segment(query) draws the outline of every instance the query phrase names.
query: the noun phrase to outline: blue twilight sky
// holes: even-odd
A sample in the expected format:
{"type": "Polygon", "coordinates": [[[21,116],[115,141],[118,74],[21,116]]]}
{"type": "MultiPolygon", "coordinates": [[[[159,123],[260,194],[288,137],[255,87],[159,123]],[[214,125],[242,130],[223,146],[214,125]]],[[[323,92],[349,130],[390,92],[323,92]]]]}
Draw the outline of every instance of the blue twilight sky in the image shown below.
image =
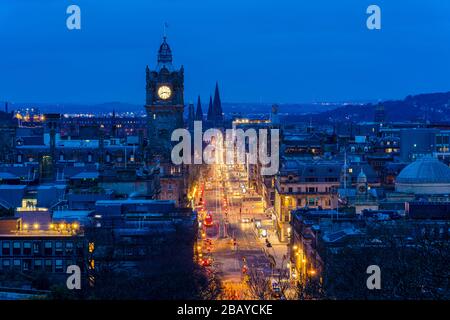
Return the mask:
{"type": "Polygon", "coordinates": [[[409,94],[450,90],[450,1],[444,0],[180,0],[0,0],[0,101],[97,103],[115,101],[143,104],[145,95],[145,66],[154,67],[165,20],[169,24],[168,39],[173,51],[175,64],[185,66],[185,101],[195,100],[199,93],[205,102],[209,94],[213,92],[215,81],[219,80],[223,100],[229,102],[309,102],[401,98],[409,94]],[[366,8],[371,4],[380,5],[382,12],[382,31],[369,31],[366,27],[366,8]],[[69,31],[66,27],[66,9],[71,3],[81,6],[82,31],[69,31]]]}

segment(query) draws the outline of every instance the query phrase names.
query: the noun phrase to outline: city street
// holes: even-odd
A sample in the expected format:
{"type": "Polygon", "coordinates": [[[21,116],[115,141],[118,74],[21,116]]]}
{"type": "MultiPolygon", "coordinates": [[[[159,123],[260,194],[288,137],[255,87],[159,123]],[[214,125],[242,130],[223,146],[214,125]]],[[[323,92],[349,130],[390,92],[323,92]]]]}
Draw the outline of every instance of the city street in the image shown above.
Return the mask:
{"type": "MultiPolygon", "coordinates": [[[[262,212],[253,212],[247,210],[243,213],[242,203],[237,203],[249,195],[250,190],[246,190],[247,177],[243,166],[214,165],[207,168],[208,171],[203,173],[204,181],[199,181],[203,188],[203,212],[213,218],[211,226],[203,226],[204,234],[204,242],[210,244],[202,253],[208,258],[212,260],[212,267],[216,269],[222,280],[225,289],[233,295],[225,298],[250,299],[249,292],[243,277],[250,270],[263,274],[265,278],[269,280],[272,274],[272,267],[274,259],[270,259],[268,255],[275,256],[275,251],[273,247],[267,248],[264,240],[257,236],[257,232],[254,223],[254,219],[262,219],[266,217],[262,212]]],[[[282,245],[282,250],[286,251],[286,245],[282,245]]]]}

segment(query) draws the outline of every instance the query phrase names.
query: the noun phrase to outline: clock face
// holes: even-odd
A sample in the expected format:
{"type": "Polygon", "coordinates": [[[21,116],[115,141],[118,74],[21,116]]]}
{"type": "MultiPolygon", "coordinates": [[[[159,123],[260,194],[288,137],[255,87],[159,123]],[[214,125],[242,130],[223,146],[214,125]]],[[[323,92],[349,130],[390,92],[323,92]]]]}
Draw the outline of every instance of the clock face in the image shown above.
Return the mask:
{"type": "Polygon", "coordinates": [[[158,95],[162,100],[166,100],[170,98],[172,94],[170,87],[163,85],[158,88],[158,95]]]}

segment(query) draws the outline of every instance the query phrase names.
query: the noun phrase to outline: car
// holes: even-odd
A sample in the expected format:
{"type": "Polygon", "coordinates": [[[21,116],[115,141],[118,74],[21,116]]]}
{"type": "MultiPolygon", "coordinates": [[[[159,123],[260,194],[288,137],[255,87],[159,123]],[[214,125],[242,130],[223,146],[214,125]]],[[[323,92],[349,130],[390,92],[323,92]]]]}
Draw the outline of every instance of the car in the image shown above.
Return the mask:
{"type": "Polygon", "coordinates": [[[210,258],[203,258],[200,262],[201,266],[206,267],[208,267],[212,265],[212,259],[210,258]]]}
{"type": "Polygon", "coordinates": [[[241,221],[243,223],[250,223],[251,219],[250,221],[250,218],[242,218],[241,221]]]}
{"type": "Polygon", "coordinates": [[[274,298],[279,299],[282,297],[280,285],[279,287],[279,283],[272,279],[271,284],[272,294],[274,298]]]}

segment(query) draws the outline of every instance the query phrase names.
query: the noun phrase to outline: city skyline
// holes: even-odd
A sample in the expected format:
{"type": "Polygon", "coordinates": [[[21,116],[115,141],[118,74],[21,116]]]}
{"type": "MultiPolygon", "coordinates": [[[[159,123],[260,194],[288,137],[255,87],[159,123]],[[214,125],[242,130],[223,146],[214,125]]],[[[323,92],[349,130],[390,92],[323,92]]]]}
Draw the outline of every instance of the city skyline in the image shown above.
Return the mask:
{"type": "Polygon", "coordinates": [[[155,300],[167,315],[206,317],[213,315],[278,315],[288,304],[274,300],[355,300],[450,300],[450,90],[448,86],[450,23],[446,18],[450,3],[410,1],[404,6],[397,2],[356,0],[301,2],[292,0],[226,1],[137,0],[127,5],[120,1],[56,0],[19,0],[0,7],[0,43],[0,300],[155,300]],[[158,303],[162,300],[176,302],[175,309],[158,303]]]}
{"type": "Polygon", "coordinates": [[[275,4],[270,1],[257,2],[247,1],[238,7],[225,3],[208,4],[204,1],[185,3],[179,1],[143,3],[139,1],[132,7],[118,6],[116,1],[90,3],[80,0],[76,2],[81,8],[82,29],[69,31],[65,25],[68,1],[46,1],[38,4],[26,1],[0,6],[0,28],[11,31],[0,35],[2,50],[0,66],[4,75],[0,80],[0,97],[1,101],[44,103],[74,103],[89,104],[116,101],[141,105],[145,98],[141,80],[145,78],[145,65],[152,67],[156,64],[154,57],[163,35],[163,24],[168,22],[167,35],[174,54],[174,65],[184,65],[186,72],[186,102],[195,101],[199,93],[205,102],[213,91],[215,82],[219,81],[224,102],[303,103],[325,101],[368,101],[403,98],[408,95],[429,92],[449,91],[445,80],[450,68],[444,61],[450,52],[450,46],[446,40],[450,30],[445,14],[450,5],[433,1],[424,4],[414,1],[406,6],[378,0],[382,13],[382,30],[367,30],[366,25],[368,0],[357,4],[353,1],[346,1],[335,4],[320,1],[314,4],[300,4],[285,0],[275,4]]]}

